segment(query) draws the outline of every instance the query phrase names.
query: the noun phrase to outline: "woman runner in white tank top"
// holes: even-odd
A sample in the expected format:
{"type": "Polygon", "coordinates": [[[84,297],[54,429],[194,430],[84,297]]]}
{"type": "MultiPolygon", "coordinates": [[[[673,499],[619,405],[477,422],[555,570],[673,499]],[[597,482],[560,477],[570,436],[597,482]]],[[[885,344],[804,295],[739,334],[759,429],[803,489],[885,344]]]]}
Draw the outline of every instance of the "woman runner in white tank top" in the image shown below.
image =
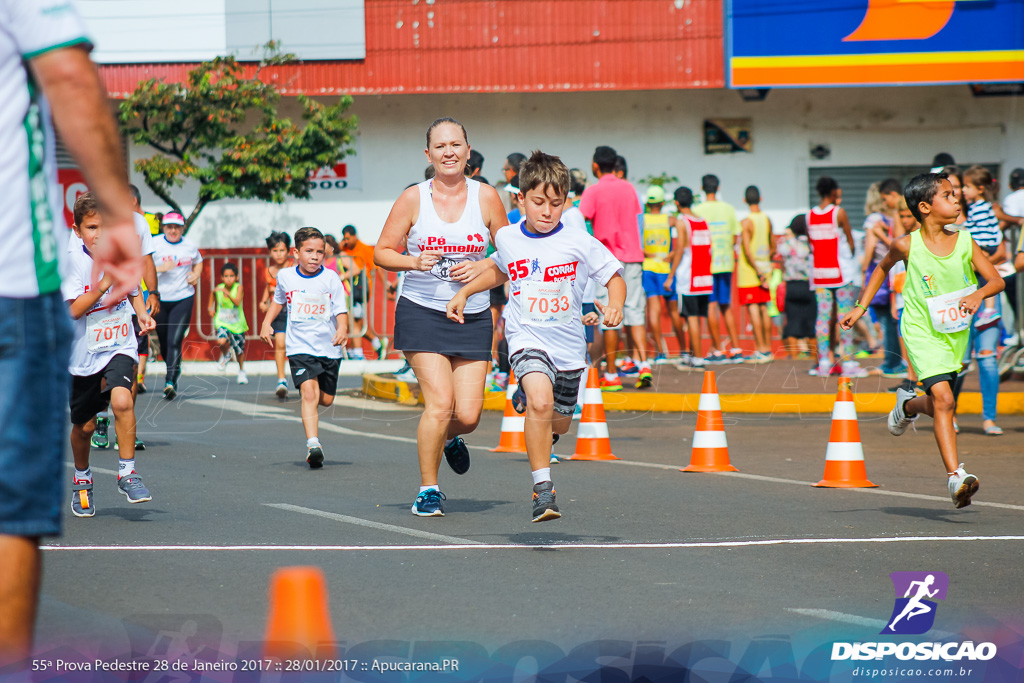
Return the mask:
{"type": "Polygon", "coordinates": [[[448,320],[444,309],[454,294],[483,270],[480,263],[495,232],[508,223],[498,193],[490,186],[465,178],[464,170],[470,151],[465,128],[452,118],[441,118],[428,127],[426,154],[436,173],[433,179],[407,189],[394,204],[374,251],[375,264],[391,272],[405,272],[402,294],[396,307],[395,348],[403,351],[419,382],[425,405],[418,429],[418,453],[421,476],[420,492],[411,511],[420,516],[443,516],[443,495],[436,484],[442,453],[457,475],[469,469],[469,451],[459,436],[473,431],[479,422],[485,381],[490,359],[491,327],[488,292],[474,295],[467,306],[467,326],[448,320]]]}

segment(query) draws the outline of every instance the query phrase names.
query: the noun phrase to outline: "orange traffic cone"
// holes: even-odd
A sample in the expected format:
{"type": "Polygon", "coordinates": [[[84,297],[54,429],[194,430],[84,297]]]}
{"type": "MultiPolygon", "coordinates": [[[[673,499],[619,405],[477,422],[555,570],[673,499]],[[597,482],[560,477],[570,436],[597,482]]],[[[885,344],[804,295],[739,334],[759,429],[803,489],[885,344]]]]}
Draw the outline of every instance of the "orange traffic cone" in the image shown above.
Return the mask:
{"type": "Polygon", "coordinates": [[[714,371],[708,370],[704,374],[702,390],[699,400],[697,422],[692,445],[690,465],[679,470],[685,472],[724,472],[739,471],[730,462],[720,403],[714,371]]]}
{"type": "Polygon", "coordinates": [[[336,657],[333,631],[328,612],[326,584],[322,571],[315,567],[286,567],[276,571],[271,579],[270,592],[270,607],[265,640],[265,656],[279,659],[312,658],[319,660],[332,659],[336,657]]]}
{"type": "Polygon", "coordinates": [[[832,414],[831,432],[827,448],[824,478],[814,486],[820,487],[849,488],[876,487],[867,477],[852,391],[852,383],[849,378],[841,377],[839,381],[839,387],[832,414]]]}
{"type": "Polygon", "coordinates": [[[516,453],[526,453],[525,428],[525,416],[516,413],[512,405],[512,398],[518,387],[514,373],[510,372],[509,381],[506,392],[506,403],[502,420],[499,444],[496,448],[490,449],[491,452],[516,453]]]}
{"type": "Polygon", "coordinates": [[[620,458],[613,455],[611,451],[609,435],[604,409],[603,396],[599,387],[599,374],[597,368],[590,368],[584,395],[581,419],[578,428],[575,453],[568,459],[573,460],[615,460],[620,458]]]}

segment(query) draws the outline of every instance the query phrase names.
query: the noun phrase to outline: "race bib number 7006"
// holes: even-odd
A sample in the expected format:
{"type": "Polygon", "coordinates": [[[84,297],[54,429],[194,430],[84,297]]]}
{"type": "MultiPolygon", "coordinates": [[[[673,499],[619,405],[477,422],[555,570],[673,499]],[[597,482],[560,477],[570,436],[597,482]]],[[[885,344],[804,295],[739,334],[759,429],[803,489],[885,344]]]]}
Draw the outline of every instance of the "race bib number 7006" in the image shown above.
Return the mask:
{"type": "Polygon", "coordinates": [[[926,299],[933,327],[936,332],[947,333],[955,333],[968,329],[973,316],[960,310],[960,300],[976,291],[977,285],[971,285],[958,291],[931,297],[926,299]]]}
{"type": "Polygon", "coordinates": [[[573,297],[571,280],[561,280],[559,281],[520,281],[520,295],[521,319],[524,324],[539,326],[557,326],[570,322],[572,318],[573,297]]]}

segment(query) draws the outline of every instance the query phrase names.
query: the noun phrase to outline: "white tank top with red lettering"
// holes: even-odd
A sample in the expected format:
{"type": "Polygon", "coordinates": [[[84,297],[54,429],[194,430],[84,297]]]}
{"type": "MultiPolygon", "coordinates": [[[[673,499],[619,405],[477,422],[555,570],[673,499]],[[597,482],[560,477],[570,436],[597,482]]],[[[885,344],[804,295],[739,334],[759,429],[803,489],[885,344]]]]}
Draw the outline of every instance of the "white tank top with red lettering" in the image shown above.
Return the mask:
{"type": "Polygon", "coordinates": [[[825,208],[813,207],[806,216],[808,235],[812,251],[813,266],[810,280],[812,288],[838,288],[849,282],[842,271],[840,260],[840,241],[845,245],[845,238],[838,226],[838,208],[831,204],[825,208]]]}
{"type": "MultiPolygon", "coordinates": [[[[444,222],[438,215],[432,200],[431,180],[418,183],[420,201],[418,218],[408,234],[407,249],[410,255],[417,256],[424,251],[443,252],[441,258],[430,271],[408,271],[405,275],[401,296],[421,306],[443,312],[452,297],[464,285],[451,279],[450,269],[460,262],[481,260],[485,256],[490,240],[489,231],[483,221],[479,200],[480,182],[467,178],[467,201],[461,217],[453,223],[444,222]]],[[[489,293],[485,291],[470,296],[464,313],[478,313],[489,308],[489,293]]]]}

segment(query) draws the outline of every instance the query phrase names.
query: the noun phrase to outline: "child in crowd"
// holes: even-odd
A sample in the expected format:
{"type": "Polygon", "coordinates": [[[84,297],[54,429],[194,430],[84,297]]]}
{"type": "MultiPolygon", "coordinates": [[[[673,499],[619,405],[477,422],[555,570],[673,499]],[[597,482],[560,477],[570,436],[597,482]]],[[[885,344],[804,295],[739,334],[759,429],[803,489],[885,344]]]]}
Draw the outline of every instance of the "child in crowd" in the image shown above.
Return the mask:
{"type": "Polygon", "coordinates": [[[239,385],[248,383],[244,367],[245,332],[249,330],[242,306],[244,292],[240,282],[237,266],[230,262],[224,264],[221,269],[221,282],[210,295],[208,307],[209,313],[214,319],[214,325],[217,331],[217,340],[221,355],[217,365],[222,372],[227,366],[233,353],[239,366],[237,381],[239,385]]]}
{"type": "Polygon", "coordinates": [[[967,348],[972,318],[984,299],[1002,292],[1004,284],[985,254],[967,232],[949,229],[961,211],[952,187],[945,174],[928,173],[916,176],[907,186],[904,192],[909,209],[921,223],[921,229],[895,241],[862,291],[853,311],[842,316],[841,327],[848,331],[868,308],[865,302],[870,301],[893,266],[901,260],[906,264],[907,272],[903,295],[905,305],[901,325],[911,363],[926,393],[919,397],[913,389],[897,388],[896,405],[888,416],[889,432],[898,437],[923,413],[933,417],[935,437],[948,478],[948,492],[956,508],[968,506],[979,487],[978,477],[966,472],[963,463],[958,464],[958,453],[953,423],[955,404],[953,388],[967,348]],[[979,291],[975,270],[988,281],[979,291]]]}
{"type": "Polygon", "coordinates": [[[132,310],[136,313],[141,335],[155,328],[155,322],[147,312],[138,289],[118,302],[103,298],[114,282],[111,277],[102,274],[97,287],[92,286],[93,254],[102,237],[101,221],[97,202],[91,192],[80,196],[74,206],[74,232],[82,241],[82,246],[68,253],[70,265],[61,290],[75,324],[69,369],[72,379],[70,414],[72,425],[70,441],[75,468],[71,509],[76,517],[91,517],[95,515],[93,496],[93,477],[90,466],[90,442],[96,427],[96,415],[112,407],[119,450],[118,488],[131,504],[149,501],[153,498],[135,469],[136,422],[132,389],[138,362],[138,344],[132,320],[132,310]]]}
{"type": "MultiPolygon", "coordinates": [[[[661,186],[654,185],[648,189],[645,205],[646,209],[643,219],[642,244],[644,255],[642,275],[642,284],[647,301],[647,325],[654,342],[655,354],[654,364],[666,362],[662,332],[662,302],[667,305],[673,326],[679,339],[683,339],[683,322],[675,302],[675,292],[665,286],[671,275],[673,218],[663,212],[665,193],[661,186]]],[[[638,381],[637,388],[651,387],[651,377],[638,381]]]]}
{"type": "Polygon", "coordinates": [[[342,350],[347,340],[347,309],[345,292],[338,274],[324,268],[325,242],[323,234],[317,228],[303,227],[295,233],[293,254],[298,265],[277,271],[277,284],[259,336],[268,344],[272,344],[275,331],[273,321],[283,309],[288,313],[285,346],[294,384],[301,396],[301,417],[306,436],[307,462],[312,470],[322,467],[324,459],[323,448],[318,438],[319,406],[332,406],[336,393],[342,350]]]}
{"type": "Polygon", "coordinates": [[[679,298],[679,313],[686,319],[689,336],[688,356],[683,348],[679,365],[699,368],[719,357],[713,344],[708,359],[702,358],[701,337],[701,319],[710,328],[708,321],[709,302],[714,285],[712,273],[712,235],[708,222],[691,211],[694,201],[692,190],[686,186],[675,189],[674,198],[677,209],[677,239],[669,278],[666,282],[666,287],[674,286],[679,298]]]}
{"type": "MultiPolygon", "coordinates": [[[[964,171],[962,193],[964,202],[967,206],[967,217],[964,226],[970,233],[976,243],[988,257],[989,261],[994,264],[999,264],[1006,260],[1006,251],[1000,221],[996,214],[994,180],[991,174],[985,167],[975,165],[964,171]]],[[[995,296],[985,299],[983,310],[978,314],[977,325],[979,329],[992,325],[1001,317],[995,296]]]]}
{"type": "Polygon", "coordinates": [[[766,363],[772,361],[771,346],[772,321],[768,313],[768,306],[771,296],[768,286],[772,268],[771,263],[774,253],[771,221],[760,209],[761,194],[756,186],[749,186],[745,191],[745,200],[751,213],[741,222],[741,240],[736,272],[739,304],[746,306],[750,323],[753,329],[756,347],[755,352],[744,360],[755,363],[766,363]]]}
{"type": "MultiPolygon", "coordinates": [[[[887,254],[892,241],[904,233],[895,219],[902,196],[899,181],[890,178],[880,183],[873,183],[869,189],[865,205],[866,217],[864,223],[865,241],[862,265],[865,280],[870,277],[880,261],[887,254]]],[[[898,324],[892,314],[892,293],[887,277],[871,302],[869,312],[872,319],[881,329],[884,357],[880,369],[882,375],[888,377],[904,377],[906,370],[900,351],[898,324]]]]}
{"type": "MultiPolygon", "coordinates": [[[[272,296],[277,285],[277,276],[280,270],[294,266],[293,261],[288,257],[291,244],[291,237],[285,232],[273,231],[266,241],[270,256],[270,261],[265,270],[265,279],[266,285],[259,304],[260,310],[264,312],[268,311],[272,296]]],[[[288,395],[287,383],[285,377],[287,312],[282,308],[275,318],[271,319],[272,327],[274,333],[273,342],[278,380],[275,391],[278,398],[285,399],[288,395]]]]}
{"type": "Polygon", "coordinates": [[[785,284],[785,297],[784,301],[785,325],[782,334],[790,353],[794,358],[801,359],[812,357],[811,342],[815,335],[816,300],[814,291],[811,289],[809,280],[813,265],[807,231],[806,215],[800,214],[793,218],[787,229],[784,239],[780,241],[776,249],[776,257],[781,259],[785,284]]]}
{"type": "Polygon", "coordinates": [[[607,325],[614,327],[622,321],[626,290],[620,262],[596,239],[577,230],[566,229],[561,220],[570,185],[569,169],[557,158],[537,151],[520,167],[519,201],[526,219],[500,229],[495,236],[496,251],[487,270],[459,290],[447,306],[449,318],[463,323],[463,311],[470,295],[486,290],[507,279],[510,283],[509,303],[505,310],[510,358],[519,386],[512,403],[518,412],[526,412],[525,437],[533,481],[532,522],[541,522],[561,517],[550,473],[550,454],[554,436],[568,432],[576,404],[579,384],[587,364],[581,312],[584,289],[591,278],[608,288],[608,304],[600,307],[607,325]]]}

